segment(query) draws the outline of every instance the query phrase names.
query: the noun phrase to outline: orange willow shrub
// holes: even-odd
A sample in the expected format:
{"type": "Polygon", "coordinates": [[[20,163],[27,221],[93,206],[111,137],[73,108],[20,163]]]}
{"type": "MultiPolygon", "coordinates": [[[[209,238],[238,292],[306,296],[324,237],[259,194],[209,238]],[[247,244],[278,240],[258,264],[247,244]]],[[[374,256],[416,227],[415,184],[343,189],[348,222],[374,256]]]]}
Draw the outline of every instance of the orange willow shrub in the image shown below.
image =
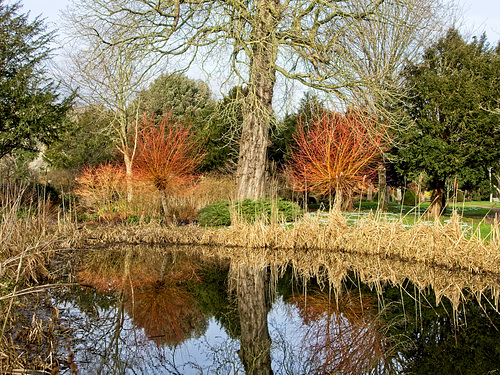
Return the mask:
{"type": "Polygon", "coordinates": [[[124,166],[107,163],[96,167],[84,167],[81,172],[76,178],[77,186],[74,192],[79,196],[80,205],[85,209],[96,214],[102,219],[109,220],[118,218],[123,219],[132,214],[143,215],[152,215],[156,214],[154,209],[155,203],[158,204],[159,200],[155,196],[155,188],[135,178],[132,180],[134,193],[132,201],[128,201],[128,192],[126,178],[126,172],[124,166]]]}
{"type": "Polygon", "coordinates": [[[118,200],[123,196],[126,196],[125,175],[125,169],[121,166],[108,163],[102,164],[97,167],[86,166],[76,178],[77,186],[75,192],[79,197],[84,206],[88,208],[94,208],[110,204],[118,200]]]}
{"type": "Polygon", "coordinates": [[[153,117],[144,117],[141,124],[137,139],[136,157],[134,162],[138,175],[154,184],[158,190],[167,194],[172,194],[178,191],[181,186],[191,181],[204,156],[190,126],[174,121],[170,114],[164,113],[161,123],[157,125],[153,117]]]}
{"type": "Polygon", "coordinates": [[[329,197],[335,192],[340,192],[343,197],[351,196],[354,191],[361,188],[376,176],[376,161],[381,153],[383,144],[382,133],[376,129],[376,120],[353,110],[345,114],[326,113],[315,119],[307,128],[301,121],[294,139],[297,146],[292,150],[287,173],[294,191],[306,191],[329,197]]]}

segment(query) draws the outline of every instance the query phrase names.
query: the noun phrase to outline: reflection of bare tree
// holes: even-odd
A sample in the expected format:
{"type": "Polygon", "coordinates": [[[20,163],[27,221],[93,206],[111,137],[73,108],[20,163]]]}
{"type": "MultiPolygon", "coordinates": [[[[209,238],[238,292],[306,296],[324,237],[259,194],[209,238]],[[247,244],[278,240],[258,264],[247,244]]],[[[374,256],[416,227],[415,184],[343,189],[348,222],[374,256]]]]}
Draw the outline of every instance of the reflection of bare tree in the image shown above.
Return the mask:
{"type": "Polygon", "coordinates": [[[357,374],[386,372],[384,357],[386,349],[386,343],[380,329],[379,322],[373,312],[376,308],[376,300],[366,296],[352,296],[346,293],[333,300],[327,293],[317,293],[308,296],[300,295],[293,297],[292,301],[298,308],[304,324],[308,327],[302,341],[302,353],[309,361],[314,373],[321,374],[336,373],[357,374]]]}
{"type": "Polygon", "coordinates": [[[270,350],[271,346],[271,340],[268,329],[267,318],[268,307],[266,298],[267,294],[266,282],[267,276],[267,268],[256,265],[239,265],[234,267],[232,270],[236,278],[238,309],[241,327],[240,348],[239,355],[245,369],[247,375],[253,374],[260,375],[272,374],[270,350]]]}

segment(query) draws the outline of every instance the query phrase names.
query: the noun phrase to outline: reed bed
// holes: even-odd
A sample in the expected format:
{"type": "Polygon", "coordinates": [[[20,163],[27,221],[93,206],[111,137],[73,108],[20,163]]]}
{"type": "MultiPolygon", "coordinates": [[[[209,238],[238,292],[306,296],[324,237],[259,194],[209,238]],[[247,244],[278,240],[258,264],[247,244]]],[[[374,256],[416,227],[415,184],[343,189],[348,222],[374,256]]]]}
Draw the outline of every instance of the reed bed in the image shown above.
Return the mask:
{"type": "Polygon", "coordinates": [[[133,226],[115,225],[106,225],[93,228],[84,227],[74,237],[74,246],[89,246],[110,243],[152,243],[221,246],[243,248],[279,249],[291,251],[320,251],[325,253],[340,252],[373,255],[438,266],[448,269],[460,269],[478,273],[483,272],[500,273],[500,228],[496,220],[487,239],[482,239],[479,233],[466,234],[461,227],[459,215],[454,214],[449,222],[442,224],[437,220],[432,223],[425,221],[417,221],[411,228],[406,228],[402,218],[398,221],[386,221],[383,216],[371,215],[350,226],[337,208],[328,213],[327,221],[320,217],[308,215],[290,225],[277,222],[267,223],[262,221],[251,224],[234,219],[231,228],[201,228],[194,225],[179,227],[166,227],[156,223],[133,226]]]}
{"type": "Polygon", "coordinates": [[[0,190],[0,373],[24,373],[24,368],[51,369],[54,351],[51,343],[54,324],[51,318],[39,318],[37,309],[30,306],[24,296],[45,291],[54,279],[49,265],[54,252],[68,244],[68,239],[76,227],[70,220],[57,220],[57,214],[46,199],[37,199],[36,194],[29,191],[28,185],[3,183],[0,190]],[[12,312],[20,309],[27,314],[16,314],[12,312]],[[38,346],[37,350],[33,350],[33,345],[38,346]],[[42,345],[46,350],[42,350],[42,345]]]}

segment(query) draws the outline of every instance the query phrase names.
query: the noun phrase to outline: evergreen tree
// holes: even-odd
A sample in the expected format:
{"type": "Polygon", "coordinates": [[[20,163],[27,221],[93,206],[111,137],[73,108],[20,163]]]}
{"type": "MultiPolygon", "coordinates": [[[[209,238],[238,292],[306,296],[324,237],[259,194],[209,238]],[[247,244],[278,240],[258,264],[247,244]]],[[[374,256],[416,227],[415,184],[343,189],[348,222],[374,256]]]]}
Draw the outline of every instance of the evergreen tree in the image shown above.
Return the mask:
{"type": "Polygon", "coordinates": [[[19,13],[21,7],[20,3],[9,4],[5,0],[0,0],[0,158],[16,150],[25,150],[36,151],[41,144],[48,144],[57,138],[66,118],[66,114],[71,105],[71,97],[59,101],[59,96],[56,92],[57,88],[53,81],[45,77],[44,63],[49,57],[50,53],[49,44],[53,37],[53,33],[47,33],[42,20],[37,18],[30,23],[28,15],[19,13]]]}
{"type": "Polygon", "coordinates": [[[173,73],[171,74],[164,74],[159,77],[150,85],[148,89],[141,92],[138,97],[140,111],[151,113],[160,120],[163,116],[164,112],[168,111],[177,121],[189,122],[196,128],[204,127],[203,126],[209,116],[213,111],[216,103],[212,96],[212,92],[206,83],[200,80],[194,80],[180,73],[173,73]]]}
{"type": "Polygon", "coordinates": [[[500,154],[500,115],[492,111],[500,94],[500,60],[499,49],[490,49],[485,36],[467,43],[456,30],[450,29],[446,35],[426,50],[421,63],[408,66],[405,76],[409,92],[405,107],[412,124],[401,133],[396,150],[396,169],[411,179],[424,172],[428,178],[428,188],[433,190],[431,212],[440,213],[445,202],[445,183],[448,178],[456,178],[462,184],[476,186],[488,178],[488,169],[497,167],[500,154]]]}
{"type": "Polygon", "coordinates": [[[109,132],[108,126],[113,116],[111,112],[104,109],[92,106],[88,106],[75,111],[72,122],[60,136],[60,139],[51,144],[49,148],[44,152],[44,158],[53,169],[64,169],[79,172],[83,166],[91,166],[95,167],[118,158],[117,151],[112,138],[109,132]]]}
{"type": "Polygon", "coordinates": [[[221,99],[217,103],[214,111],[207,125],[206,138],[206,148],[207,154],[204,160],[203,170],[217,170],[221,172],[232,172],[236,167],[239,150],[239,140],[241,136],[241,129],[243,120],[242,109],[242,100],[245,94],[246,90],[239,86],[235,86],[221,99]]]}
{"type": "Polygon", "coordinates": [[[306,92],[301,100],[299,107],[295,113],[286,115],[282,122],[274,124],[270,127],[270,132],[269,137],[271,145],[268,149],[268,158],[275,163],[279,169],[283,169],[287,159],[290,155],[291,150],[296,144],[294,140],[294,136],[300,123],[307,129],[312,121],[322,114],[327,110],[325,104],[321,101],[317,95],[311,92],[306,92]]]}

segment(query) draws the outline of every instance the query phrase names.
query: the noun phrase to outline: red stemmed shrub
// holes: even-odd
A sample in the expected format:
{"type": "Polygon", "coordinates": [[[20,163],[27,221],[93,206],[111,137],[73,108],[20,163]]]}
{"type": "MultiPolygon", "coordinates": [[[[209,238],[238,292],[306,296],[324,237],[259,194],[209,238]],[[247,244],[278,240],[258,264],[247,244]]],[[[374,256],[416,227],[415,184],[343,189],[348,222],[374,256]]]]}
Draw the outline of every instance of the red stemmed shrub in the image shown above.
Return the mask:
{"type": "Polygon", "coordinates": [[[111,219],[116,215],[112,213],[116,210],[116,204],[125,198],[127,193],[125,178],[125,169],[123,166],[108,163],[102,164],[97,167],[88,166],[84,167],[76,179],[77,185],[74,193],[79,196],[81,205],[87,209],[97,214],[100,218],[111,219]]]}
{"type": "Polygon", "coordinates": [[[139,177],[152,183],[161,192],[162,204],[166,214],[168,210],[166,199],[183,188],[195,178],[195,173],[202,161],[204,156],[190,126],[175,121],[169,114],[165,113],[160,123],[156,123],[153,117],[144,117],[141,123],[136,142],[135,168],[139,177]]]}
{"type": "Polygon", "coordinates": [[[289,161],[288,174],[293,191],[308,191],[318,195],[332,197],[334,192],[344,198],[344,205],[356,190],[360,190],[366,184],[376,176],[376,162],[382,151],[383,140],[382,133],[376,129],[376,120],[366,115],[350,109],[346,114],[332,113],[325,112],[312,121],[307,128],[301,121],[294,138],[296,145],[292,151],[289,161]]]}

